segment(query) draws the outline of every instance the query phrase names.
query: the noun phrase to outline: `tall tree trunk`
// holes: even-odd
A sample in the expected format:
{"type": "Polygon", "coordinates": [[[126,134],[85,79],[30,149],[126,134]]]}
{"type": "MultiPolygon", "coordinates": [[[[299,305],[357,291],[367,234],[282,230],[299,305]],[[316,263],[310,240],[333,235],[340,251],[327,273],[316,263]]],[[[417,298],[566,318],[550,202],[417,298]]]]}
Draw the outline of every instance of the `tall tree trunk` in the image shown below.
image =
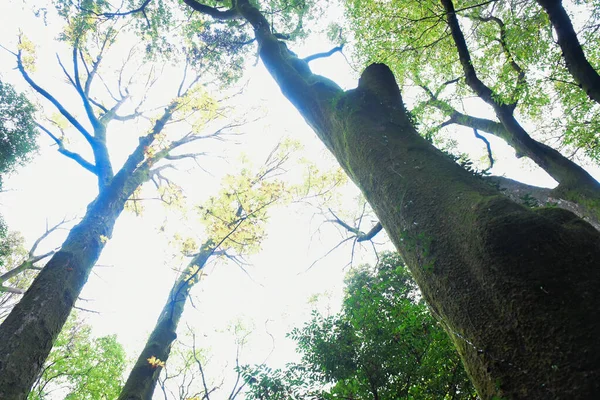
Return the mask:
{"type": "Polygon", "coordinates": [[[286,96],[295,106],[364,194],[407,263],[432,310],[441,320],[454,341],[477,390],[484,399],[500,398],[555,399],[595,398],[600,391],[600,271],[600,233],[570,212],[554,208],[530,210],[515,203],[458,166],[419,135],[409,121],[394,76],[384,64],[373,64],[365,70],[356,89],[343,92],[334,82],[311,73],[308,65],[292,55],[272,33],[265,17],[246,0],[237,0],[235,10],[253,26],[263,62],[286,96]]]}
{"type": "Polygon", "coordinates": [[[161,363],[166,362],[169,356],[172,344],[177,337],[177,327],[185,305],[190,290],[200,278],[199,274],[214,251],[214,245],[213,241],[208,241],[202,246],[198,255],[192,260],[173,286],[169,294],[168,300],[163,308],[156,324],[128,377],[127,381],[120,394],[118,400],[151,400],[162,368],[161,363]],[[156,360],[153,364],[148,360],[156,360]]]}
{"type": "Polygon", "coordinates": [[[587,59],[584,53],[570,18],[563,6],[561,0],[536,0],[542,6],[548,15],[551,23],[554,28],[557,35],[558,43],[561,48],[566,65],[569,71],[575,80],[591,99],[600,103],[600,76],[587,59]]]}
{"type": "Polygon", "coordinates": [[[153,132],[140,139],[140,143],[119,172],[91,204],[81,222],[72,229],[60,250],[50,260],[35,279],[30,287],[0,327],[0,399],[21,400],[26,398],[70,312],[81,291],[107,240],[111,237],[115,222],[122,211],[127,200],[138,186],[145,182],[149,176],[149,165],[144,162],[144,148],[150,145],[166,121],[164,115],[156,124],[153,132]]]}

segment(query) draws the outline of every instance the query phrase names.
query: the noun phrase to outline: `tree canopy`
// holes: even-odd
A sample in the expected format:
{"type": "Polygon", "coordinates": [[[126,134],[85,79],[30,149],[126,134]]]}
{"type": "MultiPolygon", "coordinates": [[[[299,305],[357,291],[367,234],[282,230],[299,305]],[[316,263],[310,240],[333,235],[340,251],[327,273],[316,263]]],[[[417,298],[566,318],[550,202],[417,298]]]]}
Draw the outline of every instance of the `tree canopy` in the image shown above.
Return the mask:
{"type": "Polygon", "coordinates": [[[301,399],[306,398],[351,399],[472,399],[476,396],[451,341],[443,329],[429,312],[401,258],[396,254],[383,254],[375,267],[363,265],[350,271],[346,279],[346,295],[340,312],[332,315],[324,315],[315,309],[312,319],[301,328],[296,328],[288,335],[296,342],[302,358],[299,363],[289,364],[285,370],[272,370],[264,366],[243,368],[245,378],[250,385],[250,398],[263,399],[301,399]]]}

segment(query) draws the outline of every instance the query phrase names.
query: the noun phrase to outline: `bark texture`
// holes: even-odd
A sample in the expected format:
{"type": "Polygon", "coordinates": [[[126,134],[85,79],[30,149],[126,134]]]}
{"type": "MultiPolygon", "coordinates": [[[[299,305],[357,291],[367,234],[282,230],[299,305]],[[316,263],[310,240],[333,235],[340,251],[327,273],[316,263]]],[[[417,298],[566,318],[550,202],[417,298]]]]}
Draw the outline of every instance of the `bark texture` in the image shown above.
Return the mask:
{"type": "Polygon", "coordinates": [[[555,208],[543,208],[536,211],[518,205],[489,185],[473,177],[418,135],[408,118],[394,76],[384,64],[373,64],[365,70],[356,89],[345,92],[328,79],[312,74],[307,65],[295,57],[273,35],[264,16],[246,0],[237,0],[236,9],[254,28],[262,60],[286,96],[295,106],[364,194],[408,265],[435,315],[439,317],[454,341],[481,398],[542,399],[596,398],[600,390],[600,290],[600,233],[570,212],[555,208]]]}
{"type": "Polygon", "coordinates": [[[129,375],[128,379],[119,396],[118,400],[151,400],[162,368],[160,365],[150,363],[149,359],[154,358],[166,363],[170,354],[172,344],[177,337],[177,327],[185,306],[190,289],[199,281],[199,273],[214,252],[214,245],[213,241],[207,241],[202,247],[198,255],[194,257],[173,286],[169,294],[168,300],[162,310],[155,327],[152,332],[129,375]]]}
{"type": "Polygon", "coordinates": [[[0,399],[23,400],[27,398],[28,394],[83,287],[107,240],[111,237],[115,222],[122,211],[127,200],[133,193],[135,189],[149,178],[151,165],[154,160],[145,160],[145,148],[152,144],[156,135],[161,132],[176,106],[175,103],[165,109],[163,116],[157,120],[151,133],[141,138],[137,147],[127,160],[121,169],[88,207],[86,214],[80,223],[73,228],[59,251],[50,260],[37,277],[7,318],[0,326],[0,399]]]}
{"type": "Polygon", "coordinates": [[[60,251],[55,254],[36,278],[21,300],[0,327],[0,398],[14,400],[26,399],[31,388],[68,316],[103,248],[107,239],[111,237],[114,225],[126,202],[137,186],[125,181],[108,187],[90,206],[82,221],[72,229],[60,251]]]}
{"type": "Polygon", "coordinates": [[[552,189],[528,185],[508,178],[497,176],[489,176],[484,179],[496,186],[513,201],[531,207],[541,207],[545,206],[561,208],[572,212],[592,225],[596,230],[600,231],[600,221],[594,210],[587,209],[580,204],[554,196],[555,191],[552,189]]]}

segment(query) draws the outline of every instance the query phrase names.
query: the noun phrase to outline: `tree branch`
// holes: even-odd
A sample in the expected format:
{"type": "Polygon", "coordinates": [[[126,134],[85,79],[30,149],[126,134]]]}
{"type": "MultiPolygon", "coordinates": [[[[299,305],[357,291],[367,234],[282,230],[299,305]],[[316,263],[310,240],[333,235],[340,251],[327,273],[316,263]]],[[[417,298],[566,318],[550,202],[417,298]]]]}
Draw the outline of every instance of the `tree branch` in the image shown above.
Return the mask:
{"type": "Polygon", "coordinates": [[[189,6],[196,11],[210,16],[213,18],[220,20],[228,20],[235,19],[241,17],[236,8],[226,9],[228,10],[223,10],[205,5],[194,0],[183,0],[185,4],[189,6]]]}
{"type": "Polygon", "coordinates": [[[9,287],[5,287],[7,286],[0,285],[0,293],[4,292],[7,293],[20,294],[24,294],[26,290],[24,289],[9,287]]]}
{"type": "Polygon", "coordinates": [[[36,125],[51,137],[55,142],[58,146],[58,151],[62,154],[78,163],[81,166],[90,172],[97,176],[98,175],[98,171],[95,165],[84,159],[80,154],[67,150],[64,146],[63,140],[54,135],[54,134],[42,125],[36,122],[36,125]]]}
{"type": "Polygon", "coordinates": [[[487,103],[493,105],[497,105],[492,90],[479,79],[474,68],[465,38],[460,26],[452,0],[440,0],[446,12],[447,22],[450,28],[452,37],[458,52],[459,58],[467,83],[472,90],[487,103]]]}
{"type": "Polygon", "coordinates": [[[317,53],[307,57],[303,58],[302,60],[307,63],[314,60],[321,58],[325,58],[330,56],[337,52],[341,52],[343,50],[344,44],[337,46],[326,52],[317,53]]]}
{"type": "Polygon", "coordinates": [[[92,135],[71,115],[59,101],[48,92],[35,83],[26,71],[23,65],[21,55],[21,50],[17,54],[17,67],[23,77],[30,86],[37,92],[53,104],[57,109],[84,137],[93,148],[97,145],[96,141],[92,135]]]}
{"type": "Polygon", "coordinates": [[[586,57],[573,26],[570,18],[563,6],[561,0],[537,0],[537,3],[541,5],[548,15],[557,35],[558,43],[561,49],[567,68],[575,80],[586,93],[596,102],[600,103],[600,75],[589,62],[586,57]]]}
{"type": "Polygon", "coordinates": [[[79,37],[75,42],[73,46],[72,53],[72,59],[74,70],[74,74],[75,86],[78,93],[82,101],[84,108],[92,126],[96,131],[101,125],[98,119],[94,113],[92,106],[84,89],[81,83],[79,72],[79,66],[78,62],[79,56],[78,51],[79,37]]]}
{"type": "Polygon", "coordinates": [[[116,17],[125,16],[133,14],[140,12],[144,13],[146,8],[152,0],[145,0],[140,7],[124,12],[112,12],[98,13],[92,10],[87,9],[82,7],[80,7],[81,10],[95,15],[104,17],[109,18],[116,17]]]}
{"type": "Polygon", "coordinates": [[[487,17],[478,17],[479,20],[485,22],[493,21],[497,24],[500,30],[500,37],[501,38],[497,39],[500,44],[507,59],[511,67],[517,74],[517,79],[515,87],[513,93],[513,105],[516,107],[518,100],[518,94],[526,83],[525,78],[525,72],[515,60],[513,56],[511,51],[509,50],[506,38],[506,27],[504,23],[500,18],[493,16],[487,17]]]}
{"type": "Polygon", "coordinates": [[[492,155],[491,145],[489,141],[484,136],[480,135],[477,129],[473,127],[473,130],[475,137],[483,141],[486,146],[488,158],[490,163],[489,167],[483,171],[487,171],[492,168],[493,168],[494,162],[493,153],[492,155]]]}

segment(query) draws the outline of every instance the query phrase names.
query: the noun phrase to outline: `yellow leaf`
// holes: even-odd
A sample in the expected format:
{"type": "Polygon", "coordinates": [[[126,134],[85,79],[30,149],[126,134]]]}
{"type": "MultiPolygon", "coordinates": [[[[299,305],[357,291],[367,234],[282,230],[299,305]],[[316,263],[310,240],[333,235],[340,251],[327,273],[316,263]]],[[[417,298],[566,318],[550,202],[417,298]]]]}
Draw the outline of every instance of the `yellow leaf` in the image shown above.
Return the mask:
{"type": "Polygon", "coordinates": [[[150,364],[152,368],[164,367],[165,366],[165,362],[162,361],[154,356],[151,356],[151,357],[147,359],[148,363],[150,364]]]}
{"type": "Polygon", "coordinates": [[[100,236],[100,241],[104,244],[108,242],[109,238],[107,236],[101,235],[100,236]]]}

